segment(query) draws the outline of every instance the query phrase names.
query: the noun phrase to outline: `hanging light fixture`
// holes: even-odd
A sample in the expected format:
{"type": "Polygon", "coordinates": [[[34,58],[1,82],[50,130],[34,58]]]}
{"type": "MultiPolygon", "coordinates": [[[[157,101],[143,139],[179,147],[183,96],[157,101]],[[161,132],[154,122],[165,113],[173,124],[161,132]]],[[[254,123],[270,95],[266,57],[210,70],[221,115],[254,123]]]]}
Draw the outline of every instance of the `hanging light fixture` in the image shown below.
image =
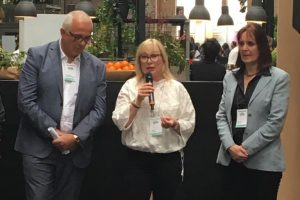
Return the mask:
{"type": "Polygon", "coordinates": [[[208,11],[204,5],[204,0],[196,0],[196,4],[192,10],[191,11],[189,17],[189,19],[194,20],[210,20],[210,15],[208,11]]]}
{"type": "Polygon", "coordinates": [[[217,25],[219,26],[223,26],[234,25],[233,19],[232,18],[229,14],[229,8],[227,2],[227,0],[222,0],[222,13],[218,20],[217,25]]]}
{"type": "Polygon", "coordinates": [[[96,19],[96,10],[92,3],[90,2],[92,1],[84,0],[83,1],[79,1],[75,6],[75,10],[81,10],[83,11],[90,16],[90,18],[94,19],[95,17],[96,19]]]}
{"type": "Polygon", "coordinates": [[[263,9],[261,0],[252,0],[252,6],[250,7],[248,7],[248,11],[246,15],[246,21],[249,22],[262,23],[266,23],[267,21],[267,16],[265,10],[263,9]]]}
{"type": "Polygon", "coordinates": [[[21,0],[16,6],[14,10],[14,15],[16,19],[23,19],[29,17],[36,17],[37,15],[36,7],[35,6],[32,1],[28,0],[21,0]]]}

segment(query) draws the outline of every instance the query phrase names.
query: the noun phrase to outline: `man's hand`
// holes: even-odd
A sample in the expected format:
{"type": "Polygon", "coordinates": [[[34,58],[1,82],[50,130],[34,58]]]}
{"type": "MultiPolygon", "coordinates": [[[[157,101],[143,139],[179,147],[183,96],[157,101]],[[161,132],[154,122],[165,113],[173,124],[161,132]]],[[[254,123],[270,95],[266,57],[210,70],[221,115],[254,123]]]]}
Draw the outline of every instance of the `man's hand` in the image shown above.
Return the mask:
{"type": "Polygon", "coordinates": [[[52,143],[58,150],[63,151],[68,150],[72,151],[76,149],[78,145],[75,138],[74,138],[73,134],[68,132],[64,132],[58,129],[56,129],[56,131],[59,135],[59,137],[58,138],[53,140],[52,143]]]}

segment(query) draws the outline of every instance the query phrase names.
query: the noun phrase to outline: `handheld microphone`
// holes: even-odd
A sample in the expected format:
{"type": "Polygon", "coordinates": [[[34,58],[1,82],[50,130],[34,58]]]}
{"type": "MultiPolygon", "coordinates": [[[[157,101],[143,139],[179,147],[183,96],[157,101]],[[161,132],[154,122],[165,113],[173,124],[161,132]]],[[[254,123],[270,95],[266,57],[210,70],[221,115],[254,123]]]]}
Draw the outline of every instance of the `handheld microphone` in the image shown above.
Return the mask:
{"type": "MultiPolygon", "coordinates": [[[[151,92],[148,98],[149,98],[149,104],[151,108],[151,110],[154,110],[155,101],[154,98],[154,94],[155,93],[151,92]]],[[[149,82],[153,84],[153,77],[151,73],[149,71],[147,74],[146,72],[145,78],[147,83],[149,83],[149,82]]]]}

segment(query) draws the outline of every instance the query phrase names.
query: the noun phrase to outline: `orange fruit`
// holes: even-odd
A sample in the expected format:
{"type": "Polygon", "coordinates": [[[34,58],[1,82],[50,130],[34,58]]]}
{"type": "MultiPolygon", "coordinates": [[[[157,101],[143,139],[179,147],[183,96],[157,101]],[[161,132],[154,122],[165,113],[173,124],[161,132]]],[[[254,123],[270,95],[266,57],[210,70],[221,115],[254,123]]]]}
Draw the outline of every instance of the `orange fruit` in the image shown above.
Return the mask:
{"type": "Polygon", "coordinates": [[[121,64],[124,66],[129,64],[130,63],[126,60],[122,60],[124,61],[121,61],[121,64]]]}
{"type": "Polygon", "coordinates": [[[135,70],[135,68],[133,64],[129,64],[128,66],[129,70],[135,70]]]}
{"type": "Polygon", "coordinates": [[[115,69],[117,70],[122,68],[122,65],[120,61],[117,61],[114,65],[115,69]]]}

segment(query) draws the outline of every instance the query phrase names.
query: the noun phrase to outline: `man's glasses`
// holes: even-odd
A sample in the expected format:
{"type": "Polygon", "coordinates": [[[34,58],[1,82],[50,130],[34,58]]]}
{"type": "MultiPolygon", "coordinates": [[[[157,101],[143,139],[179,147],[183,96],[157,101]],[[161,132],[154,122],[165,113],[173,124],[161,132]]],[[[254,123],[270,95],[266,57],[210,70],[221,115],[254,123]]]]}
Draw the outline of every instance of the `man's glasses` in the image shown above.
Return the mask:
{"type": "Polygon", "coordinates": [[[151,54],[150,56],[146,55],[140,55],[139,58],[141,63],[145,63],[148,62],[148,58],[149,59],[153,62],[159,61],[158,60],[161,55],[162,54],[151,54]]]}
{"type": "Polygon", "coordinates": [[[74,38],[74,41],[79,41],[80,42],[85,41],[85,43],[89,43],[91,40],[91,35],[87,36],[83,36],[78,34],[75,34],[70,31],[67,33],[70,33],[68,34],[74,38]]]}

